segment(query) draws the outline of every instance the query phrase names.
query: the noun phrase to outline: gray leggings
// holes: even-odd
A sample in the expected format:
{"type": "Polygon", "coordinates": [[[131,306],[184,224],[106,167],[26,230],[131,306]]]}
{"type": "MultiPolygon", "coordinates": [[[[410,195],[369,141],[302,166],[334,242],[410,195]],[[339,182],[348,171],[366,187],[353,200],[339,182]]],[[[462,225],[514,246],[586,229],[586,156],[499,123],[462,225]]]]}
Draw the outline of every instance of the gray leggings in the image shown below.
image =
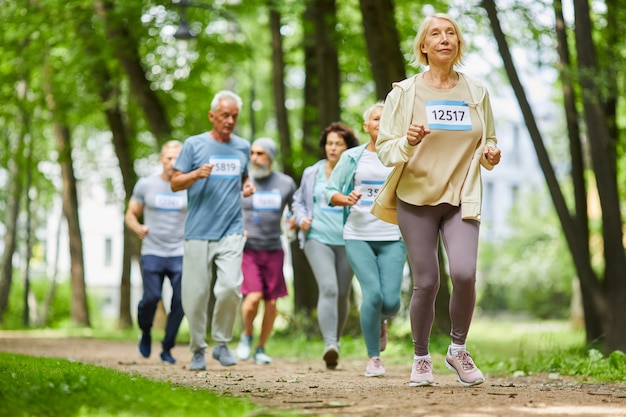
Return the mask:
{"type": "Polygon", "coordinates": [[[319,291],[317,309],[318,321],[326,347],[331,346],[337,347],[346,322],[349,309],[349,299],[352,279],[354,274],[348,260],[344,246],[335,246],[327,245],[315,240],[309,239],[304,244],[304,252],[315,276],[319,291]]]}
{"type": "Polygon", "coordinates": [[[410,306],[410,316],[415,355],[427,355],[430,335],[434,319],[434,307],[436,295],[440,284],[438,261],[438,244],[440,232],[448,258],[452,289],[449,308],[451,320],[451,337],[454,344],[465,344],[474,310],[476,297],[475,284],[479,229],[479,222],[474,220],[462,220],[460,208],[449,204],[440,204],[436,206],[415,206],[397,199],[397,211],[398,223],[406,245],[408,257],[412,272],[414,285],[410,306]]]}

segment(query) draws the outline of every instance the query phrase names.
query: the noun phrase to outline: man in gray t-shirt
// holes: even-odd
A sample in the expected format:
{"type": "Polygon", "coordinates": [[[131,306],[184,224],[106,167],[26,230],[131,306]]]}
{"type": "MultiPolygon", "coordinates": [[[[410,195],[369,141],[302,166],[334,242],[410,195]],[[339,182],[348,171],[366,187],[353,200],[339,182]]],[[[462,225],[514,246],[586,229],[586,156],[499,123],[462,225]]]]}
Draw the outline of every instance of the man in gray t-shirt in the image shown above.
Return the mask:
{"type": "Polygon", "coordinates": [[[258,311],[260,301],[264,300],[264,314],[261,331],[253,358],[254,362],[261,364],[269,364],[272,360],[265,352],[265,344],[271,333],[277,312],[276,305],[277,299],[288,295],[283,273],[284,255],[281,238],[281,228],[285,207],[291,207],[292,196],[296,189],[295,181],[287,175],[272,170],[272,165],[277,153],[277,147],[271,138],[260,138],[253,142],[250,149],[250,162],[249,173],[256,190],[253,195],[242,199],[243,218],[247,240],[245,245],[242,264],[243,280],[241,291],[244,298],[242,305],[243,331],[237,350],[237,355],[242,361],[251,357],[251,347],[253,336],[253,323],[258,311]]]}
{"type": "Polygon", "coordinates": [[[166,275],[170,280],[173,291],[170,310],[167,320],[160,358],[164,363],[175,364],[176,360],[170,355],[184,314],[181,302],[181,284],[183,249],[183,238],[184,224],[187,211],[187,198],[186,191],[172,192],[170,184],[174,164],[183,144],[178,141],[169,141],[162,148],[159,158],[163,168],[162,172],[142,178],[135,185],[125,217],[126,226],[142,240],[141,256],[143,295],[138,305],[138,324],[142,332],[139,344],[139,350],[143,357],[149,357],[151,352],[151,330],[158,303],[162,298],[162,287],[166,275]],[[143,215],[143,224],[138,221],[143,215]]]}

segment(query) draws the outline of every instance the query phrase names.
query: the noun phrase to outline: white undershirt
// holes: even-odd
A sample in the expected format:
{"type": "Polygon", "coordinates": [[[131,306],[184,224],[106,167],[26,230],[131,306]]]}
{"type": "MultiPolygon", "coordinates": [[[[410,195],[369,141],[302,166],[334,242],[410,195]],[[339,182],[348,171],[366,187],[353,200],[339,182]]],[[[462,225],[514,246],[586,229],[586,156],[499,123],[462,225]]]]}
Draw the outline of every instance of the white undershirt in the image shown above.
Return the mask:
{"type": "Polygon", "coordinates": [[[360,159],[355,173],[354,184],[354,189],[363,194],[359,202],[350,208],[350,213],[344,227],[343,237],[346,239],[370,241],[389,241],[398,240],[402,237],[400,231],[397,225],[385,222],[377,218],[370,212],[374,198],[380,188],[393,168],[384,166],[377,157],[376,153],[365,149],[360,159]]]}

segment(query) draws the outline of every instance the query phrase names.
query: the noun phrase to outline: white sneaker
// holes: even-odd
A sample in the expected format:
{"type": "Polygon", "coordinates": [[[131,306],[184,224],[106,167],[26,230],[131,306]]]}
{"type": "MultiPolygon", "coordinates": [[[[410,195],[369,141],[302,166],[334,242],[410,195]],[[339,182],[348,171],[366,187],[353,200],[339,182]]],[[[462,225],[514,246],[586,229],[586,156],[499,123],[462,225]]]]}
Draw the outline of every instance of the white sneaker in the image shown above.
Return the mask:
{"type": "Polygon", "coordinates": [[[254,363],[259,364],[269,364],[272,362],[272,358],[267,355],[264,350],[264,348],[257,348],[255,351],[254,357],[253,359],[254,363]]]}
{"type": "Polygon", "coordinates": [[[241,360],[249,360],[251,353],[251,347],[253,338],[252,336],[248,336],[244,333],[242,333],[239,343],[236,349],[236,353],[237,357],[241,360]]]}

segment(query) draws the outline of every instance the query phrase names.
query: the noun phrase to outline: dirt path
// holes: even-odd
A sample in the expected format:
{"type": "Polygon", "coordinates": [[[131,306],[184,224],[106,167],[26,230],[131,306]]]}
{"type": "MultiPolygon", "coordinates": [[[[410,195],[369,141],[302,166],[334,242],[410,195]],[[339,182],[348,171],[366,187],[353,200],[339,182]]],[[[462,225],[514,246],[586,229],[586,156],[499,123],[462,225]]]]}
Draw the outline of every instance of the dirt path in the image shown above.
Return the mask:
{"type": "Polygon", "coordinates": [[[192,386],[232,395],[249,397],[253,402],[269,408],[297,411],[304,415],[362,416],[375,417],[416,416],[461,416],[465,417],[496,416],[626,416],[626,384],[605,384],[591,385],[567,378],[551,379],[546,374],[529,378],[497,378],[487,375],[487,382],[481,386],[463,389],[450,373],[434,375],[438,384],[434,387],[414,388],[408,386],[409,366],[387,366],[387,375],[382,378],[367,378],[362,375],[364,364],[362,360],[342,360],[337,371],[326,371],[321,360],[306,362],[291,360],[287,358],[275,358],[271,365],[256,365],[249,362],[241,362],[234,367],[224,368],[207,355],[207,371],[195,372],[187,370],[189,356],[185,346],[177,346],[175,350],[179,363],[173,366],[162,365],[155,354],[149,359],[141,358],[134,343],[110,342],[85,338],[67,339],[32,337],[20,332],[0,332],[0,351],[40,356],[59,357],[107,367],[160,380],[170,381],[174,384],[192,386]]]}

